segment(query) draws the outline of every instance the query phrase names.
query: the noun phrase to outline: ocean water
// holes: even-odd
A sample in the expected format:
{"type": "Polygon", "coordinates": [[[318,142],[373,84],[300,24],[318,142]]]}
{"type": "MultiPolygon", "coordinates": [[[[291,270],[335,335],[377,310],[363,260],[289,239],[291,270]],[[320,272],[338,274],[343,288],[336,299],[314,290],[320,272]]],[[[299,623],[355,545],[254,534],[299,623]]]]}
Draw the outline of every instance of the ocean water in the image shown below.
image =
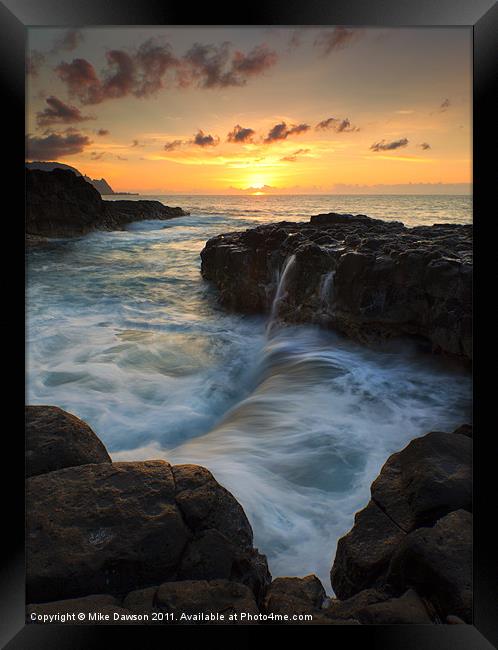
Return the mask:
{"type": "Polygon", "coordinates": [[[338,539],[351,528],[355,512],[368,502],[369,488],[389,454],[404,447],[410,439],[431,430],[450,430],[470,419],[471,381],[468,371],[456,363],[419,352],[410,342],[400,341],[375,348],[361,346],[315,326],[267,327],[268,316],[250,317],[224,312],[216,303],[216,290],[201,279],[199,254],[207,239],[217,234],[281,220],[302,221],[319,212],[344,211],[403,221],[406,225],[471,222],[471,198],[463,196],[243,196],[175,196],[154,198],[189,209],[191,216],[165,222],[150,221],[131,224],[126,231],[93,233],[77,239],[55,241],[27,252],[27,403],[57,405],[86,420],[104,441],[114,461],[165,458],[173,463],[202,463],[240,500],[253,526],[256,546],[268,556],[272,576],[317,574],[331,594],[329,575],[338,539]]]}

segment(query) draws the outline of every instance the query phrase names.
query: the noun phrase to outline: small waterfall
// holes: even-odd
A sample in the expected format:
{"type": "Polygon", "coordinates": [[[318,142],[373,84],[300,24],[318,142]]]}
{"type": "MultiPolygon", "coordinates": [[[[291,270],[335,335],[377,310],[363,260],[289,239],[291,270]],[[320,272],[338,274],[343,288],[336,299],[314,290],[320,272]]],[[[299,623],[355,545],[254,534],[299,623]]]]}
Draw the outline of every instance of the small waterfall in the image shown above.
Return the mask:
{"type": "Polygon", "coordinates": [[[278,317],[279,306],[283,298],[287,296],[286,287],[289,274],[295,263],[295,254],[291,254],[286,260],[281,273],[278,278],[277,289],[272,304],[269,321],[267,327],[267,333],[270,333],[278,317]]]}
{"type": "Polygon", "coordinates": [[[319,293],[320,305],[323,310],[326,310],[330,305],[333,298],[334,278],[336,271],[334,270],[323,275],[320,282],[319,293]]]}

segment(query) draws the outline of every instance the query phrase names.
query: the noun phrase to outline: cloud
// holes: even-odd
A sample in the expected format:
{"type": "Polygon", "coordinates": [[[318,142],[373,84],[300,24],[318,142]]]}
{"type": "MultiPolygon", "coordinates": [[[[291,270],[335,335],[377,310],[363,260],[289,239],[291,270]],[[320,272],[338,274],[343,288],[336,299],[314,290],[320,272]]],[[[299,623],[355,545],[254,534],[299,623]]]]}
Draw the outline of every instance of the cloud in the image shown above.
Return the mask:
{"type": "Polygon", "coordinates": [[[431,149],[431,145],[429,143],[425,142],[421,143],[418,146],[424,150],[426,150],[431,149]]]}
{"type": "Polygon", "coordinates": [[[386,142],[385,140],[372,144],[370,147],[371,150],[376,152],[381,151],[393,150],[407,146],[408,142],[409,142],[407,138],[402,138],[396,141],[386,142]]]}
{"type": "Polygon", "coordinates": [[[218,46],[195,43],[182,58],[175,56],[169,44],[161,42],[157,39],[149,39],[132,52],[121,50],[111,50],[106,52],[107,65],[99,75],[89,60],[77,58],[70,62],[62,62],[54,69],[59,77],[66,85],[72,95],[78,97],[83,104],[96,104],[108,100],[130,95],[137,97],[151,97],[170,83],[185,88],[192,86],[207,88],[219,88],[245,85],[249,78],[262,74],[277,62],[277,54],[265,45],[256,46],[246,54],[240,51],[233,52],[231,44],[227,42],[218,46]],[[175,73],[168,77],[170,71],[175,73]]]}
{"type": "Polygon", "coordinates": [[[145,145],[144,143],[140,143],[137,139],[134,139],[132,142],[131,147],[133,148],[140,147],[144,147],[145,145]]]}
{"type": "Polygon", "coordinates": [[[104,136],[109,135],[110,131],[106,129],[100,129],[97,131],[97,135],[100,136],[104,136]]]}
{"type": "Polygon", "coordinates": [[[314,44],[321,52],[325,56],[329,55],[331,52],[344,49],[353,43],[358,37],[360,32],[356,29],[347,28],[339,25],[332,30],[322,31],[317,37],[314,44]]]}
{"type": "Polygon", "coordinates": [[[54,45],[50,51],[50,54],[56,54],[62,51],[71,51],[75,49],[83,40],[83,34],[80,30],[76,29],[70,29],[65,32],[62,36],[54,41],[54,45]]]}
{"type": "Polygon", "coordinates": [[[447,98],[440,104],[440,108],[439,106],[441,112],[445,112],[451,105],[451,103],[449,99],[447,98]]]}
{"type": "Polygon", "coordinates": [[[167,151],[173,151],[177,149],[182,146],[183,142],[182,140],[174,140],[164,144],[164,150],[167,151]]]}
{"type": "Polygon", "coordinates": [[[38,125],[43,126],[54,124],[70,124],[95,119],[94,117],[82,115],[80,110],[77,107],[66,104],[55,96],[51,96],[46,99],[47,107],[42,111],[37,112],[36,116],[38,125]]]}
{"type": "Polygon", "coordinates": [[[321,121],[315,126],[315,130],[328,130],[333,129],[336,133],[347,132],[353,132],[361,130],[358,127],[352,126],[348,118],[342,119],[331,117],[321,121]]]}
{"type": "Polygon", "coordinates": [[[297,49],[301,45],[302,39],[302,32],[299,30],[294,30],[291,35],[288,42],[288,49],[291,50],[297,49]]]}
{"type": "Polygon", "coordinates": [[[256,46],[247,55],[238,50],[232,54],[230,42],[225,42],[218,46],[196,43],[191,47],[182,59],[181,66],[177,77],[179,85],[183,87],[194,85],[205,88],[220,88],[245,85],[249,77],[255,76],[263,73],[277,62],[277,54],[265,45],[256,46]]]}
{"type": "Polygon", "coordinates": [[[272,142],[286,139],[290,135],[295,134],[299,134],[307,131],[311,128],[309,125],[304,123],[296,125],[294,125],[289,128],[284,121],[277,124],[270,129],[267,136],[264,140],[265,143],[270,143],[272,142]]]}
{"type": "Polygon", "coordinates": [[[296,162],[299,155],[303,155],[304,154],[309,153],[310,149],[299,149],[287,156],[282,157],[281,160],[282,161],[292,162],[296,162]]]}
{"type": "Polygon", "coordinates": [[[255,132],[252,128],[244,128],[237,124],[232,131],[228,133],[227,137],[227,141],[235,143],[251,142],[255,132]]]}
{"type": "Polygon", "coordinates": [[[53,161],[66,156],[81,153],[91,142],[88,137],[80,133],[72,133],[65,135],[53,133],[45,137],[35,137],[27,134],[25,143],[27,158],[31,160],[38,160],[53,161]]]}
{"type": "Polygon", "coordinates": [[[219,142],[219,138],[217,136],[213,136],[209,134],[204,134],[203,130],[199,130],[191,142],[191,143],[201,147],[212,146],[217,146],[219,142]]]}
{"type": "Polygon", "coordinates": [[[41,68],[45,61],[45,55],[37,50],[31,50],[30,54],[26,58],[26,65],[25,70],[27,75],[31,75],[33,77],[37,77],[39,74],[41,68]]]}

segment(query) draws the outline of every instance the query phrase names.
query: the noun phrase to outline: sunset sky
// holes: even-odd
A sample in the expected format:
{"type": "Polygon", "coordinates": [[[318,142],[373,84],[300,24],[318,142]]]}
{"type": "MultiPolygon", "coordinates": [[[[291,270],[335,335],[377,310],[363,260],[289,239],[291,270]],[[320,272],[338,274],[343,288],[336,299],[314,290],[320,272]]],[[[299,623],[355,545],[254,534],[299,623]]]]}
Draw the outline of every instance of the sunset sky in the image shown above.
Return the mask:
{"type": "Polygon", "coordinates": [[[471,30],[466,28],[375,29],[325,28],[152,28],[30,29],[27,58],[27,160],[61,161],[94,178],[105,177],[115,190],[149,193],[313,193],[387,191],[467,191],[471,182],[471,81],[471,30]]]}

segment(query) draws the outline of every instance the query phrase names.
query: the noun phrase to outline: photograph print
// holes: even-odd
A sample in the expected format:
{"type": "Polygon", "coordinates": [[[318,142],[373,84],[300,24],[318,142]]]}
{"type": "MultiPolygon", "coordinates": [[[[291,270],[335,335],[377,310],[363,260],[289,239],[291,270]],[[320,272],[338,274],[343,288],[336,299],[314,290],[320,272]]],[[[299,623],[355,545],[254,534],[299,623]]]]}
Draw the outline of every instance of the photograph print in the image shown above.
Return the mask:
{"type": "Polygon", "coordinates": [[[335,25],[311,27],[28,27],[26,62],[26,620],[27,624],[248,625],[395,625],[472,624],[472,27],[349,27],[335,25]]]}

